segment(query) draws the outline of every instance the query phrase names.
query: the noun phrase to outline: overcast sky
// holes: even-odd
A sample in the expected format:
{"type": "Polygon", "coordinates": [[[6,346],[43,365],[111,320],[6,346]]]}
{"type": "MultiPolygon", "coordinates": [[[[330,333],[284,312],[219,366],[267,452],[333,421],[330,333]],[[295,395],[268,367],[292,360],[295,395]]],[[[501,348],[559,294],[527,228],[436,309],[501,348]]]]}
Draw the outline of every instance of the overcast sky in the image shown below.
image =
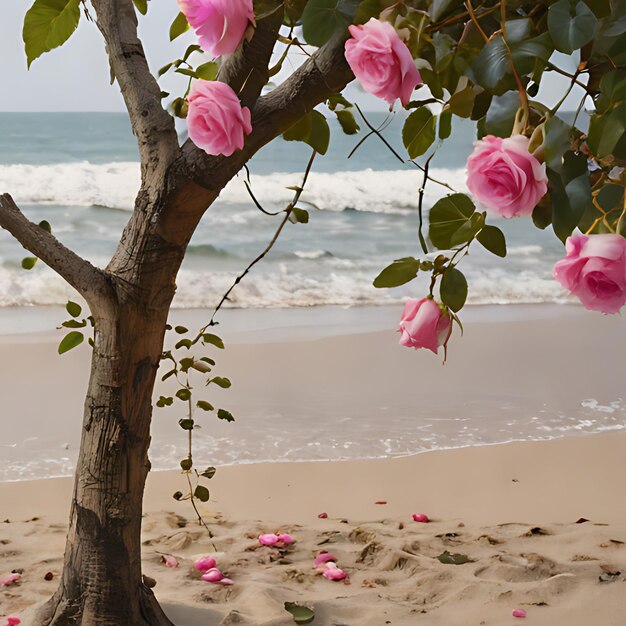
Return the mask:
{"type": "MultiPolygon", "coordinates": [[[[102,38],[94,24],[82,18],[78,30],[65,45],[35,60],[28,72],[26,62],[21,35],[23,17],[33,0],[3,0],[0,14],[0,111],[123,111],[124,107],[117,84],[109,85],[109,71],[102,38]]],[[[148,16],[140,16],[140,33],[153,72],[178,56],[194,39],[193,33],[188,33],[171,44],[168,38],[169,25],[178,12],[176,0],[150,0],[148,16]]],[[[549,105],[555,102],[568,86],[569,80],[551,72],[541,94],[549,105]]],[[[385,108],[385,103],[359,92],[358,99],[368,110],[385,108]]],[[[185,89],[179,78],[166,78],[160,82],[164,90],[177,93],[185,89]]],[[[580,92],[574,92],[567,102],[566,108],[576,108],[580,97],[580,92]]],[[[568,58],[556,58],[562,68],[572,69],[573,63],[568,58]]],[[[353,96],[357,96],[356,87],[348,88],[353,96]]]]}

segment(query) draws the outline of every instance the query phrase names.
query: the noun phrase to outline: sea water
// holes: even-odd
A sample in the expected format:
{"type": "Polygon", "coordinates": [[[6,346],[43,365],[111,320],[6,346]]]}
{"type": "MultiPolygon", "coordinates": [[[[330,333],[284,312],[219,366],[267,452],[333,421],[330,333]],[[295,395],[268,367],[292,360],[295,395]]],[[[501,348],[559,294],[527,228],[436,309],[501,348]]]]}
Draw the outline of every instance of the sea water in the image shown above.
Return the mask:
{"type": "MultiPolygon", "coordinates": [[[[328,305],[350,306],[386,304],[424,295],[426,280],[390,290],[377,290],[371,285],[378,272],[396,258],[422,255],[418,239],[418,191],[422,185],[422,173],[413,165],[401,162],[374,134],[351,157],[347,158],[368,130],[361,119],[361,134],[346,137],[331,118],[332,138],[328,154],[317,158],[299,206],[310,211],[310,224],[289,225],[268,257],[236,288],[227,306],[253,308],[328,305]]],[[[32,221],[49,220],[58,239],[102,267],[110,260],[131,210],[140,181],[138,153],[125,113],[0,113],[0,191],[9,193],[32,221]]],[[[180,273],[174,308],[213,307],[235,278],[269,242],[281,216],[269,217],[256,208],[244,184],[244,171],[230,183],[200,223],[180,273]]],[[[564,249],[551,231],[541,232],[527,220],[489,219],[505,231],[508,242],[508,259],[498,259],[475,244],[461,266],[470,283],[469,304],[559,302],[566,296],[551,276],[551,268],[564,249]]],[[[63,303],[76,294],[43,263],[28,273],[19,264],[26,253],[7,233],[0,233],[0,307],[63,303]]],[[[307,146],[278,139],[262,150],[249,165],[251,187],[257,201],[272,213],[285,208],[294,194],[288,187],[300,184],[311,151],[307,146]]],[[[439,147],[431,164],[431,176],[458,191],[465,191],[465,162],[477,134],[473,123],[456,119],[452,137],[439,147]]],[[[364,113],[375,127],[391,120],[383,135],[405,161],[407,156],[401,142],[402,114],[364,113]]],[[[424,206],[425,220],[432,204],[451,190],[430,180],[426,186],[424,206]]]]}

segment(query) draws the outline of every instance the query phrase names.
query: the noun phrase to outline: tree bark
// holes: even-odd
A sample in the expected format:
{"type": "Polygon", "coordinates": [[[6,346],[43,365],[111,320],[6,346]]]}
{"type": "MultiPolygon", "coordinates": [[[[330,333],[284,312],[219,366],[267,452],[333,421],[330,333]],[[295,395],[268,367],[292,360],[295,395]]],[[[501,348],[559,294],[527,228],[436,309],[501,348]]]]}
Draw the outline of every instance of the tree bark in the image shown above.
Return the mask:
{"type": "Polygon", "coordinates": [[[142,583],[140,539],[143,489],[150,467],[148,455],[152,392],[161,352],[168,307],[150,311],[145,306],[122,303],[111,307],[107,313],[96,318],[95,345],[76,476],[62,579],[57,593],[38,615],[36,624],[60,626],[70,625],[151,626],[170,625],[150,591],[142,583]]]}
{"type": "Polygon", "coordinates": [[[339,92],[352,77],[343,55],[343,40],[335,37],[271,94],[259,97],[283,13],[274,14],[258,25],[256,35],[222,66],[219,79],[241,86],[241,97],[253,112],[253,131],[242,150],[229,157],[209,157],[189,142],[179,148],[172,118],[161,108],[160,91],[149,71],[136,30],[136,18],[131,0],[93,0],[99,27],[104,36],[113,71],[122,90],[141,154],[142,184],[134,210],[114,256],[105,271],[93,267],[23,216],[9,196],[0,196],[0,225],[10,231],[22,244],[61,275],[86,298],[95,320],[94,350],[78,460],[62,580],[54,597],[39,611],[34,626],[172,626],[150,591],[143,585],[141,567],[141,528],[143,489],[150,467],[148,456],[152,410],[151,400],[178,269],[197,224],[226,184],[256,152],[333,93],[339,92]]]}

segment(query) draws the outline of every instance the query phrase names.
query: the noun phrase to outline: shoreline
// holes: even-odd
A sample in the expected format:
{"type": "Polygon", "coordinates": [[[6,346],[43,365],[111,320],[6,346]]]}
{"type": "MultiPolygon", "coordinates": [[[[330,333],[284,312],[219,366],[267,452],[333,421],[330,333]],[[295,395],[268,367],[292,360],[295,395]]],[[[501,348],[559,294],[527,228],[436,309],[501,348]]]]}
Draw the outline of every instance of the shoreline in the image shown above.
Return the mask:
{"type": "MultiPolygon", "coordinates": [[[[602,487],[610,490],[622,484],[619,467],[626,469],[626,433],[617,432],[575,436],[541,441],[518,441],[427,451],[399,457],[313,461],[256,462],[219,466],[215,479],[206,485],[214,487],[221,480],[226,486],[224,493],[218,486],[218,496],[207,505],[200,505],[207,510],[224,507],[229,515],[237,514],[236,510],[241,504],[227,493],[236,484],[234,491],[248,490],[253,494],[260,492],[260,496],[253,496],[255,502],[271,494],[272,489],[263,488],[268,476],[283,482],[282,487],[299,489],[293,478],[283,479],[284,474],[304,482],[317,475],[322,482],[330,483],[333,473],[347,474],[353,482],[363,469],[377,475],[374,485],[388,484],[387,491],[397,489],[398,478],[409,468],[420,466],[444,468],[449,461],[451,468],[472,461],[476,466],[465,471],[474,477],[437,474],[435,489],[459,480],[463,483],[470,483],[477,474],[487,474],[495,465],[513,475],[512,468],[517,467],[517,475],[537,472],[537,467],[524,467],[524,462],[532,459],[534,464],[548,466],[548,461],[553,452],[569,470],[555,480],[563,482],[583,481],[588,469],[577,465],[588,453],[595,461],[602,460],[603,473],[613,472],[608,466],[610,460],[616,467],[614,480],[604,475],[602,487]]],[[[41,508],[53,512],[60,493],[68,496],[60,499],[69,505],[73,480],[72,475],[0,483],[0,517],[26,518],[37,515],[41,508]],[[21,499],[18,495],[35,490],[51,506],[42,506],[41,497],[21,499]]],[[[184,516],[186,506],[171,499],[170,494],[186,485],[179,470],[162,470],[149,472],[146,490],[147,511],[154,512],[166,509],[179,509],[184,516]]],[[[372,501],[363,501],[358,517],[375,519],[382,509],[374,506],[376,490],[372,489],[372,501]]],[[[273,519],[262,506],[258,517],[271,522],[303,523],[303,519],[288,519],[284,509],[273,519]]],[[[615,510],[615,517],[607,516],[615,523],[626,522],[626,501],[606,504],[615,510]]],[[[477,506],[471,505],[472,510],[479,516],[470,520],[476,523],[493,523],[493,509],[484,520],[477,506]]],[[[401,516],[399,505],[393,505],[390,497],[383,512],[401,516]]],[[[560,514],[544,521],[551,523],[564,523],[573,516],[560,514]]],[[[513,518],[517,509],[500,502],[500,509],[510,509],[513,518]]],[[[562,511],[560,502],[555,502],[551,509],[562,511]]],[[[506,513],[500,513],[499,523],[505,523],[506,513]]],[[[494,483],[501,483],[501,476],[492,476],[494,483]]],[[[589,484],[599,477],[587,476],[589,484]]],[[[593,494],[586,492],[585,497],[593,499],[593,494]]],[[[331,492],[331,500],[338,495],[331,492]]],[[[293,502],[285,502],[287,509],[293,502]]]]}
{"type": "MultiPolygon", "coordinates": [[[[216,329],[228,346],[225,351],[210,349],[217,362],[215,374],[231,378],[233,389],[209,391],[206,399],[232,412],[236,419],[231,425],[204,414],[195,438],[195,457],[207,465],[224,466],[264,461],[280,462],[396,458],[431,450],[444,450],[514,441],[541,440],[626,429],[626,412],[619,356],[626,348],[623,318],[596,316],[575,306],[529,306],[517,307],[486,307],[467,312],[464,337],[454,334],[446,364],[430,352],[407,350],[396,345],[397,307],[346,309],[330,308],[283,312],[255,311],[225,312],[223,324],[216,329]]],[[[8,365],[0,382],[6,418],[0,422],[0,481],[72,475],[82,421],[83,397],[89,374],[89,348],[84,346],[60,358],[55,351],[61,332],[0,335],[0,360],[8,365]]],[[[180,416],[178,406],[155,410],[151,458],[155,471],[176,468],[186,445],[178,424],[180,416]]],[[[193,310],[171,321],[189,326],[205,312],[193,310]]],[[[156,395],[174,395],[172,380],[157,384],[156,395]]]]}

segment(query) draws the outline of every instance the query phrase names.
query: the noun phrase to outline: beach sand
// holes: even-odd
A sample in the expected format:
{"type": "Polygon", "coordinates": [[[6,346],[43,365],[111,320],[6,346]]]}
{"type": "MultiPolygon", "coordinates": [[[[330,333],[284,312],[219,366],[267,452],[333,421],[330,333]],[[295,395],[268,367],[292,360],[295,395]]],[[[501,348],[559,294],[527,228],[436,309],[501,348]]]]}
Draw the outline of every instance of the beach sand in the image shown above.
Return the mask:
{"type": "MultiPolygon", "coordinates": [[[[499,626],[518,622],[546,626],[623,626],[626,620],[626,501],[623,496],[626,467],[626,433],[617,432],[544,441],[524,442],[436,451],[401,458],[301,463],[266,463],[220,467],[211,482],[211,501],[201,508],[214,537],[196,523],[189,503],[176,503],[171,495],[185,486],[180,472],[152,472],[145,500],[143,559],[145,574],[156,581],[155,592],[177,626],[232,624],[274,626],[294,624],[282,604],[295,601],[315,609],[315,625],[369,626],[423,624],[427,626],[499,626]],[[231,588],[202,582],[192,566],[196,557],[213,554],[234,584],[231,588]],[[319,551],[330,551],[349,576],[349,583],[328,581],[313,569],[313,559],[319,551]],[[288,532],[297,540],[285,553],[258,545],[259,533],[288,532]],[[458,565],[442,563],[436,558],[446,551],[467,556],[469,562],[458,565]],[[172,570],[162,563],[163,554],[176,556],[181,566],[172,570]],[[433,520],[427,524],[413,522],[412,513],[426,513],[433,520]],[[526,620],[512,617],[513,609],[526,609],[526,620]]],[[[626,341],[621,318],[590,318],[564,307],[561,319],[539,315],[531,307],[528,314],[502,322],[477,321],[457,343],[445,369],[430,355],[397,349],[394,337],[375,324],[362,332],[335,330],[309,337],[306,324],[281,336],[269,327],[252,341],[244,324],[224,355],[237,386],[239,419],[245,422],[247,408],[256,403],[282,405],[294,413],[316,402],[320,414],[335,405],[373,416],[390,420],[401,407],[422,401],[421,410],[429,411],[438,401],[461,412],[473,410],[467,398],[484,396],[489,419],[498,418],[495,396],[523,411],[535,411],[535,401],[552,407],[593,397],[602,402],[618,399],[624,379],[620,361],[626,341]]],[[[0,483],[0,551],[0,576],[23,569],[21,583],[0,589],[0,615],[19,615],[27,626],[34,607],[55,592],[61,565],[72,482],[70,478],[0,483]]],[[[22,434],[40,424],[43,413],[50,429],[79,421],[81,399],[75,379],[85,380],[85,354],[58,362],[50,349],[54,338],[36,334],[4,336],[0,341],[0,359],[9,364],[3,382],[4,413],[22,434]]]]}

